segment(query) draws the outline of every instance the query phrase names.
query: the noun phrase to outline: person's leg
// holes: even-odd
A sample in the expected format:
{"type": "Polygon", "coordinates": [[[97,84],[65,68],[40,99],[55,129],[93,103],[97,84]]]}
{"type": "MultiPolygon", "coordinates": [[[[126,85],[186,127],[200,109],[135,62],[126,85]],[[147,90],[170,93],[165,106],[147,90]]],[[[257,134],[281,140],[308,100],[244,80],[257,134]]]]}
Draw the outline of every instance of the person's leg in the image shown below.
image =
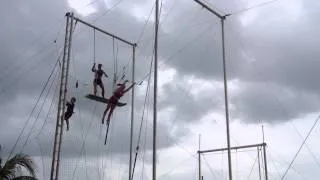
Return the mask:
{"type": "Polygon", "coordinates": [[[66,119],[67,131],[69,131],[69,119],[66,119]]]}
{"type": "Polygon", "coordinates": [[[102,81],[100,81],[99,85],[102,91],[102,97],[104,98],[105,93],[104,86],[102,81]]]}
{"type": "Polygon", "coordinates": [[[67,132],[69,129],[69,119],[71,116],[67,111],[64,116],[64,118],[66,122],[67,128],[67,132]]]}
{"type": "Polygon", "coordinates": [[[95,78],[93,83],[94,89],[94,95],[96,95],[97,91],[97,81],[96,83],[97,80],[95,78]]]}
{"type": "Polygon", "coordinates": [[[104,124],[104,119],[107,113],[110,108],[110,104],[108,104],[106,109],[105,110],[103,114],[102,120],[102,124],[104,124]]]}
{"type": "Polygon", "coordinates": [[[108,114],[107,124],[109,124],[111,116],[116,106],[115,104],[112,104],[110,108],[109,115],[108,114]]]}

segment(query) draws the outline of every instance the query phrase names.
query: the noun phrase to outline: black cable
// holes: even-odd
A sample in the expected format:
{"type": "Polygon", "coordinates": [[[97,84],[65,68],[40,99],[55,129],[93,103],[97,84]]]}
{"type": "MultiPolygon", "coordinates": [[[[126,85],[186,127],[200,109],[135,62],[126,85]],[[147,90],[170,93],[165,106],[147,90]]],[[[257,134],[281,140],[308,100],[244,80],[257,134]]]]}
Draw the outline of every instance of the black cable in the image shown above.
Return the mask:
{"type": "Polygon", "coordinates": [[[150,19],[154,8],[156,3],[154,3],[154,4],[146,21],[143,27],[142,31],[139,36],[137,42],[138,45],[146,29],[148,23],[150,19]]]}
{"type": "Polygon", "coordinates": [[[299,148],[292,160],[289,165],[281,179],[282,180],[284,179],[292,165],[300,152],[302,148],[306,142],[307,140],[314,128],[317,124],[320,119],[320,114],[316,119],[313,125],[307,135],[302,143],[299,148]]]}
{"type": "Polygon", "coordinates": [[[46,125],[49,118],[49,115],[52,107],[54,103],[54,98],[57,92],[58,92],[59,86],[60,85],[57,85],[51,100],[50,107],[49,105],[48,111],[46,115],[45,120],[36,137],[38,138],[40,134],[44,128],[45,124],[46,125]]]}
{"type": "Polygon", "coordinates": [[[45,58],[43,59],[39,62],[22,73],[16,77],[13,81],[14,82],[12,82],[0,90],[0,95],[5,92],[6,92],[6,90],[10,88],[14,85],[20,80],[27,74],[36,68],[39,67],[39,64],[45,62],[45,60],[49,60],[51,59],[47,57],[49,57],[56,52],[54,51],[53,51],[45,58]]]}
{"type": "MultiPolygon", "coordinates": [[[[8,67],[15,62],[17,62],[13,60],[21,56],[23,56],[27,53],[29,49],[26,49],[20,53],[12,58],[9,58],[9,62],[3,66],[3,68],[1,70],[2,73],[7,71],[8,70],[10,69],[8,67]]],[[[55,26],[57,25],[55,24],[62,23],[62,18],[61,20],[59,19],[54,25],[54,26],[52,26],[48,29],[42,34],[33,40],[28,46],[29,47],[30,47],[36,44],[46,35],[48,35],[48,31],[49,32],[55,28],[51,28],[55,26]]],[[[38,50],[38,53],[43,52],[41,49],[39,52],[38,50]]],[[[35,53],[33,56],[36,55],[35,53]]],[[[2,78],[2,77],[0,78],[1,80],[2,78]]]]}
{"type": "Polygon", "coordinates": [[[273,3],[279,0],[271,0],[260,4],[254,5],[250,7],[245,8],[234,12],[230,13],[230,17],[232,15],[234,15],[248,11],[253,9],[268,5],[269,4],[273,3]]]}
{"type": "Polygon", "coordinates": [[[123,0],[120,0],[118,1],[114,4],[108,9],[99,16],[94,20],[91,22],[94,23],[95,22],[100,18],[104,16],[109,12],[120,4],[123,0]]]}
{"type": "MultiPolygon", "coordinates": [[[[9,160],[10,159],[13,152],[17,145],[17,144],[21,137],[27,125],[31,119],[32,115],[36,108],[42,96],[42,95],[44,92],[49,82],[49,80],[52,75],[54,71],[52,71],[43,88],[37,100],[35,105],[32,110],[31,113],[30,113],[28,118],[24,125],[22,130],[19,135],[13,147],[10,152],[7,160],[9,160]]],[[[57,60],[55,67],[57,65],[59,61],[57,60]]],[[[59,59],[61,57],[57,58],[59,59]]]]}
{"type": "MultiPolygon", "coordinates": [[[[86,162],[86,157],[85,148],[86,150],[85,145],[86,147],[85,143],[86,145],[85,141],[88,135],[94,121],[92,120],[90,123],[89,127],[86,133],[85,132],[84,140],[82,144],[82,146],[80,150],[79,157],[83,152],[85,155],[85,164],[86,162]]],[[[72,179],[74,180],[75,176],[75,173],[78,166],[78,163],[76,163],[76,166],[73,172],[72,179]]],[[[93,119],[94,113],[96,109],[97,105],[96,103],[92,111],[92,115],[91,119],[93,119]]]]}
{"type": "MultiPolygon", "coordinates": [[[[318,166],[320,167],[320,163],[315,155],[311,150],[307,143],[305,145],[308,151],[311,155],[315,161],[318,166]]],[[[289,113],[287,109],[282,105],[280,100],[278,99],[280,98],[275,97],[276,101],[281,108],[284,112],[285,113],[288,115],[289,115],[289,113]]],[[[296,132],[300,137],[302,139],[304,139],[302,135],[298,129],[297,128],[295,124],[291,121],[289,123],[291,124],[296,132]]],[[[258,66],[257,66],[253,63],[249,63],[249,64],[254,66],[254,68],[261,77],[263,78],[262,74],[259,70],[258,66]]],[[[238,40],[240,44],[241,47],[245,47],[243,43],[242,44],[241,40],[238,40]]],[[[269,84],[267,81],[266,86],[270,85],[269,84]]],[[[244,50],[245,52],[245,49],[244,50]]]]}
{"type": "MultiPolygon", "coordinates": [[[[25,59],[25,62],[20,63],[18,66],[11,68],[11,69],[7,67],[5,70],[1,71],[2,73],[0,78],[0,82],[4,80],[2,79],[5,79],[8,75],[12,75],[12,72],[15,71],[15,72],[19,69],[25,67],[27,63],[30,64],[30,59],[36,59],[35,57],[39,55],[44,52],[45,52],[46,49],[50,46],[51,46],[51,43],[43,46],[42,46],[38,53],[36,53],[25,59]]],[[[36,64],[38,64],[37,62],[36,64]]]]}
{"type": "Polygon", "coordinates": [[[203,154],[202,155],[204,162],[205,160],[206,165],[214,178],[215,179],[217,179],[215,175],[214,176],[214,172],[207,161],[203,154]]]}
{"type": "Polygon", "coordinates": [[[258,159],[258,154],[251,169],[249,174],[247,178],[249,180],[250,177],[253,171],[253,167],[254,168],[256,163],[258,159]]]}
{"type": "MultiPolygon", "coordinates": [[[[141,135],[143,122],[144,120],[144,116],[145,112],[146,104],[148,97],[149,93],[150,83],[151,76],[149,76],[148,81],[144,103],[142,115],[142,119],[140,124],[139,133],[137,144],[135,156],[133,168],[132,174],[132,178],[130,179],[133,179],[135,167],[136,166],[136,162],[139,150],[141,135]]],[[[149,74],[151,74],[153,63],[153,59],[152,57],[152,61],[151,61],[149,74]]]]}
{"type": "MultiPolygon", "coordinates": [[[[148,128],[148,123],[146,120],[145,126],[145,130],[144,145],[144,149],[143,156],[142,160],[143,158],[142,165],[142,172],[141,170],[142,176],[141,175],[142,179],[141,180],[145,179],[144,178],[144,173],[143,175],[145,168],[145,157],[146,153],[147,149],[146,151],[147,147],[146,149],[147,143],[147,138],[148,130],[147,132],[148,128]]],[[[149,116],[148,112],[149,112],[147,109],[147,115],[145,116],[149,117],[148,114],[149,116]]],[[[150,101],[150,97],[148,102],[149,103],[150,101]]]]}
{"type": "MultiPolygon", "coordinates": [[[[44,106],[51,89],[55,81],[57,76],[55,75],[53,79],[51,84],[50,85],[47,93],[43,102],[37,115],[35,120],[32,125],[30,130],[27,136],[27,138],[24,144],[23,145],[21,150],[20,153],[22,152],[29,139],[31,134],[33,131],[33,129],[37,121],[38,120],[44,106]]],[[[54,66],[52,70],[52,71],[49,76],[48,81],[49,82],[58,64],[58,61],[57,61],[54,66]]]]}
{"type": "MultiPolygon", "coordinates": [[[[180,53],[185,49],[192,44],[192,42],[201,37],[204,35],[205,35],[205,33],[209,32],[209,31],[213,26],[213,25],[209,27],[202,32],[197,36],[195,37],[187,43],[186,44],[186,45],[181,48],[173,54],[167,59],[164,61],[163,61],[162,65],[174,59],[175,56],[180,53]]],[[[149,73],[143,77],[141,81],[142,82],[149,76],[152,74],[150,73],[149,73]]]]}

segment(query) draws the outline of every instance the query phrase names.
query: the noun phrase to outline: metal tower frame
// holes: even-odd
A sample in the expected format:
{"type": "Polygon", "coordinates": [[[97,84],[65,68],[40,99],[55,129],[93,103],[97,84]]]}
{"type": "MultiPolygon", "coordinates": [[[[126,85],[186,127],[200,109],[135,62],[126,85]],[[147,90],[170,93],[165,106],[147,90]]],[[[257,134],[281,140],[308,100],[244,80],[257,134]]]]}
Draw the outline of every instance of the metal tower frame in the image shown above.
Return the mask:
{"type": "Polygon", "coordinates": [[[59,175],[59,169],[60,157],[61,147],[62,141],[64,120],[63,115],[65,110],[65,106],[67,91],[68,77],[71,51],[72,33],[74,21],[73,14],[68,12],[66,15],[67,16],[66,23],[65,37],[64,46],[63,56],[61,69],[61,73],[60,88],[57,115],[54,144],[53,150],[52,161],[50,180],[57,180],[59,175]]]}
{"type": "MultiPolygon", "coordinates": [[[[66,25],[64,46],[63,57],[62,61],[61,74],[60,89],[58,106],[56,127],[55,132],[55,136],[53,148],[52,162],[50,180],[59,180],[59,169],[61,146],[62,142],[63,130],[63,123],[64,125],[63,115],[65,111],[65,106],[66,100],[68,79],[71,50],[72,35],[75,23],[79,22],[91,28],[131,46],[132,46],[133,59],[132,74],[132,82],[135,82],[135,50],[137,46],[137,43],[132,43],[102,29],[80,19],[74,16],[74,14],[70,12],[66,13],[66,18],[66,25]]],[[[131,124],[130,149],[129,170],[129,180],[131,179],[132,163],[132,149],[134,114],[134,86],[131,91],[132,92],[131,109],[131,124]]]]}

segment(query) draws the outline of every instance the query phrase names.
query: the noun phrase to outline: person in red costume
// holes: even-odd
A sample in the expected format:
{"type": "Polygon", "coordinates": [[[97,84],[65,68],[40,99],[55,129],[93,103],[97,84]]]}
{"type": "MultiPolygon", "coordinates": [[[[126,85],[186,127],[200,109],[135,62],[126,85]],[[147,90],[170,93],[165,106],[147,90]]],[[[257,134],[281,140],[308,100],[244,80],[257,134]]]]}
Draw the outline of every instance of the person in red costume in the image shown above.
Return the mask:
{"type": "Polygon", "coordinates": [[[103,114],[102,120],[102,124],[104,124],[104,120],[107,113],[109,111],[108,117],[107,120],[107,125],[109,124],[111,116],[120,98],[127,92],[136,84],[134,83],[131,85],[126,89],[126,84],[128,81],[129,80],[125,80],[124,83],[121,83],[117,84],[118,87],[111,97],[109,98],[109,102],[106,109],[103,114]]]}

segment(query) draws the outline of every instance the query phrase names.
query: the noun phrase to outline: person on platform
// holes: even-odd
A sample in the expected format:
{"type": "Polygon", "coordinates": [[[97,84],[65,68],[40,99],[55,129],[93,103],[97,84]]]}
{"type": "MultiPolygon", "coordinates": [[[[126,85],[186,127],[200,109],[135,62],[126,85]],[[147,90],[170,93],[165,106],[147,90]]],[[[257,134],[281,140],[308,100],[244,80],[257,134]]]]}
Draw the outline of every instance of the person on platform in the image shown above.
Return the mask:
{"type": "Polygon", "coordinates": [[[103,86],[102,76],[105,75],[105,77],[109,77],[108,76],[102,69],[102,64],[98,64],[98,69],[95,68],[95,62],[91,70],[91,71],[95,73],[94,78],[93,84],[94,88],[94,95],[96,95],[97,91],[97,86],[98,86],[101,88],[102,94],[103,99],[105,94],[104,84],[103,86]]]}

